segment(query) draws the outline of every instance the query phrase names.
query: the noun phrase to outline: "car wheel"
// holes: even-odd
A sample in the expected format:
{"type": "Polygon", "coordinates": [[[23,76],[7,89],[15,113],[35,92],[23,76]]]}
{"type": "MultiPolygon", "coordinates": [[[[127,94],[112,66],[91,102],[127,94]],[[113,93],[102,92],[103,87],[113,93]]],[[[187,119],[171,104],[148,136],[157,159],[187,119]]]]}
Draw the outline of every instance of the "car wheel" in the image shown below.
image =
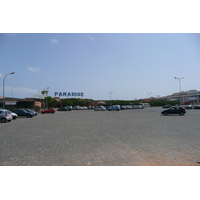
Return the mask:
{"type": "Polygon", "coordinates": [[[53,115],[55,112],[52,112],[53,115]]]}
{"type": "Polygon", "coordinates": [[[41,113],[44,114],[44,112],[41,113]]]}
{"type": "Polygon", "coordinates": [[[1,121],[2,123],[6,123],[7,121],[7,119],[6,118],[2,118],[1,121]]]}
{"type": "Polygon", "coordinates": [[[184,115],[185,114],[181,112],[180,115],[184,115]]]}
{"type": "Polygon", "coordinates": [[[168,115],[169,114],[165,112],[164,115],[168,115]]]}

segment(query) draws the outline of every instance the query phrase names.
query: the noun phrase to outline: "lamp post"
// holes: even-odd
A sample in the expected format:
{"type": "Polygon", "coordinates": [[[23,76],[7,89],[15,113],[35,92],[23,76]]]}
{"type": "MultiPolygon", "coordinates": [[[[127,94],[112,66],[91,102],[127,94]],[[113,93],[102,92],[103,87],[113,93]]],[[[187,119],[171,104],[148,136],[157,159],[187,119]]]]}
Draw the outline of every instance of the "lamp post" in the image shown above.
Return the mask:
{"type": "Polygon", "coordinates": [[[46,108],[48,108],[47,97],[49,87],[46,88],[48,89],[44,89],[44,91],[46,94],[46,108]]]}
{"type": "Polygon", "coordinates": [[[149,98],[149,94],[150,96],[151,92],[150,93],[146,93],[148,96],[148,100],[149,98]]]}
{"type": "Polygon", "coordinates": [[[175,77],[173,77],[179,81],[179,92],[180,104],[181,106],[181,79],[184,79],[184,77],[179,78],[175,77]]]}
{"type": "Polygon", "coordinates": [[[110,94],[110,106],[111,104],[111,95],[113,92],[112,90],[111,92],[107,92],[110,94]]]}
{"type": "Polygon", "coordinates": [[[3,82],[3,110],[5,107],[5,100],[4,95],[5,91],[4,93],[5,89],[5,78],[9,75],[14,74],[16,72],[12,72],[8,74],[4,77],[3,82]]]}

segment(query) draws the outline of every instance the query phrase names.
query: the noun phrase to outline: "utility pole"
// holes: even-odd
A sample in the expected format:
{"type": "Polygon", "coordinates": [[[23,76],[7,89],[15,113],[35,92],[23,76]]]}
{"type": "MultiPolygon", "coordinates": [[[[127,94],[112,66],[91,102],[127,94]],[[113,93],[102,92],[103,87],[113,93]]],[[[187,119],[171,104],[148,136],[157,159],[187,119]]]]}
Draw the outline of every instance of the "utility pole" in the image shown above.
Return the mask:
{"type": "Polygon", "coordinates": [[[3,82],[3,110],[5,107],[5,93],[4,95],[5,91],[4,93],[5,89],[5,78],[9,75],[14,74],[16,72],[12,72],[8,74],[4,77],[3,82]]]}
{"type": "Polygon", "coordinates": [[[46,88],[48,89],[44,89],[44,91],[46,95],[46,108],[48,108],[47,96],[49,87],[46,88]]]}
{"type": "Polygon", "coordinates": [[[148,100],[149,98],[149,97],[151,93],[152,92],[148,93],[146,93],[148,96],[148,100]]]}
{"type": "Polygon", "coordinates": [[[184,79],[184,77],[179,78],[175,77],[173,77],[179,81],[179,93],[180,103],[180,107],[181,105],[181,79],[184,79]]]}
{"type": "Polygon", "coordinates": [[[111,92],[107,92],[110,94],[110,106],[111,104],[111,95],[113,92],[112,90],[111,92]]]}

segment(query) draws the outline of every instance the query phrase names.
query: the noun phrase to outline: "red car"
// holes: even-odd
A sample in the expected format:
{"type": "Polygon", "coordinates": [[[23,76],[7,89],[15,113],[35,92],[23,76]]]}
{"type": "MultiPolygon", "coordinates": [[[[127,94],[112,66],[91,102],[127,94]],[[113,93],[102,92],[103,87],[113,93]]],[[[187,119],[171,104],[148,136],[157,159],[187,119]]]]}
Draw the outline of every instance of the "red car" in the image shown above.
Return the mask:
{"type": "Polygon", "coordinates": [[[50,113],[54,114],[55,112],[55,110],[51,108],[47,108],[49,109],[41,110],[42,115],[43,114],[46,113],[50,113]]]}

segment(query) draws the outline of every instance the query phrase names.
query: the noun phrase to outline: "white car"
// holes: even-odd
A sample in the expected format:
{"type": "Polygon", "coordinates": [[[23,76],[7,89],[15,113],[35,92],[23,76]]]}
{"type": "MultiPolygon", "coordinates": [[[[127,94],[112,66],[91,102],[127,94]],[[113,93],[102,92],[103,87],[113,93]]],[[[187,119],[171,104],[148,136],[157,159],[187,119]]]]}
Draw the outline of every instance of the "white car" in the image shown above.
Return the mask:
{"type": "Polygon", "coordinates": [[[105,111],[107,109],[103,106],[98,106],[94,108],[94,111],[105,111]]]}
{"type": "Polygon", "coordinates": [[[16,113],[15,113],[8,110],[8,111],[12,116],[14,120],[19,117],[18,116],[16,113]]]}

